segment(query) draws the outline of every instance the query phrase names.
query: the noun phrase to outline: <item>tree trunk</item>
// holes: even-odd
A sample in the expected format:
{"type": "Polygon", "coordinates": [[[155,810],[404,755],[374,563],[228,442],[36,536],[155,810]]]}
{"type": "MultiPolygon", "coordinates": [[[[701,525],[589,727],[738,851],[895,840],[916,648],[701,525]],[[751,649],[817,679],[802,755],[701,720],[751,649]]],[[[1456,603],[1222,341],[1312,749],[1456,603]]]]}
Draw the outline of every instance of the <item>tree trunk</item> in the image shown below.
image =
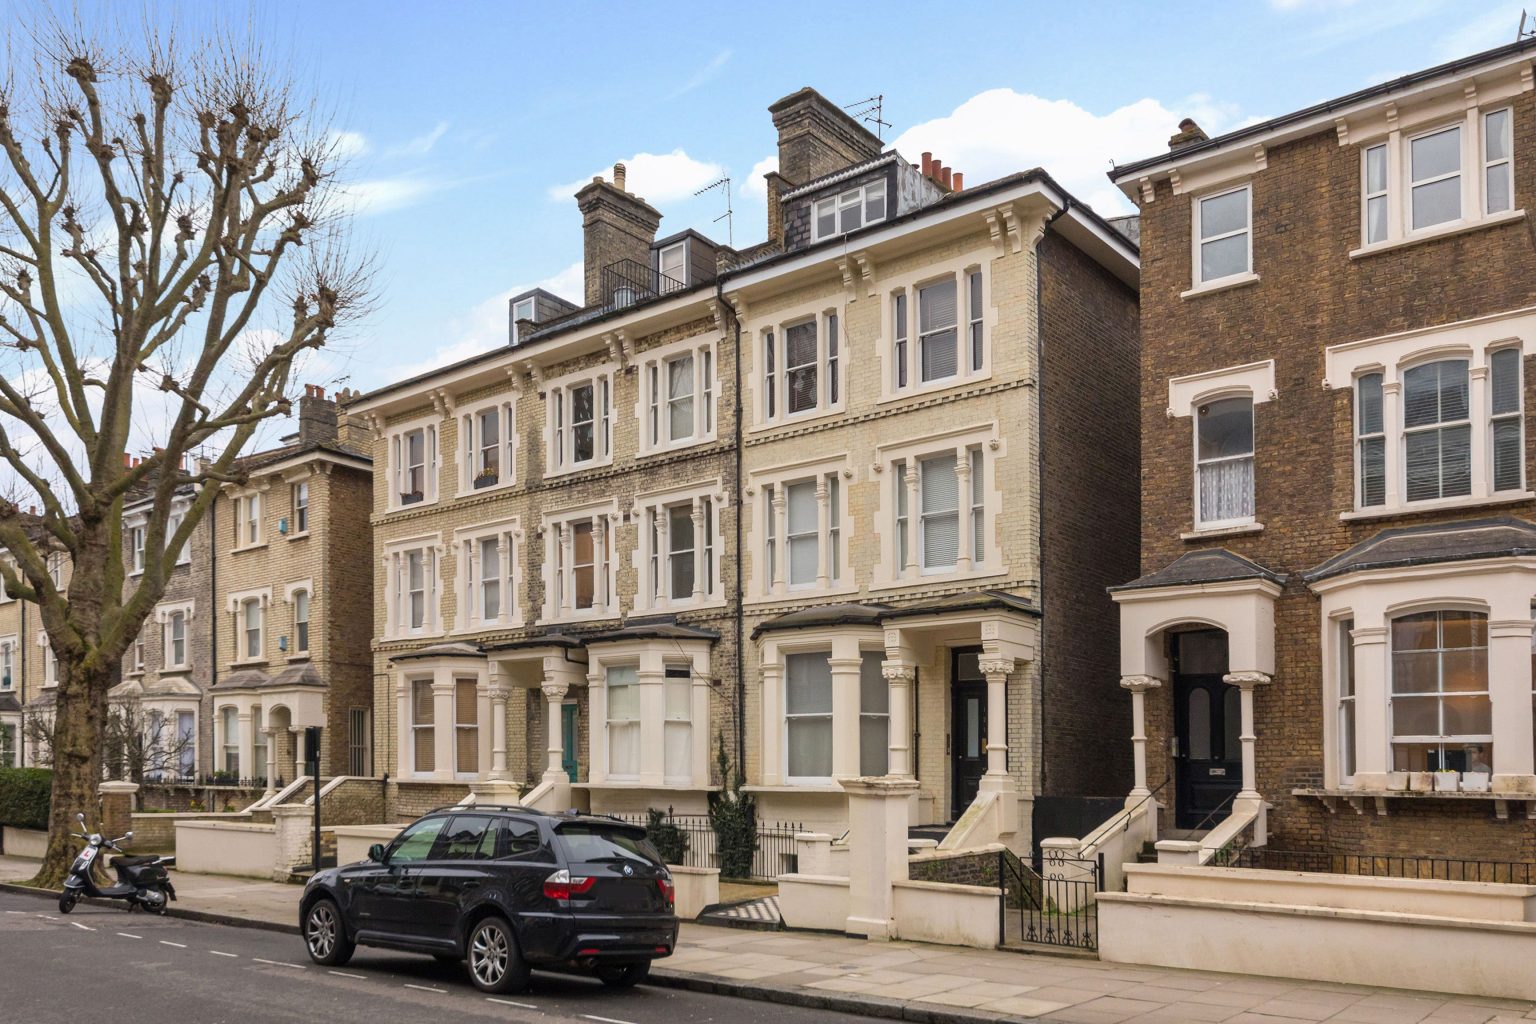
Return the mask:
{"type": "Polygon", "coordinates": [[[90,831],[99,824],[99,784],[101,780],[101,763],[97,743],[105,728],[106,695],[115,674],[110,671],[93,672],[68,665],[61,659],[58,666],[60,676],[52,742],[53,766],[48,844],[41,869],[32,884],[47,888],[61,888],[74,857],[82,845],[69,834],[79,829],[75,814],[85,813],[90,831]]]}

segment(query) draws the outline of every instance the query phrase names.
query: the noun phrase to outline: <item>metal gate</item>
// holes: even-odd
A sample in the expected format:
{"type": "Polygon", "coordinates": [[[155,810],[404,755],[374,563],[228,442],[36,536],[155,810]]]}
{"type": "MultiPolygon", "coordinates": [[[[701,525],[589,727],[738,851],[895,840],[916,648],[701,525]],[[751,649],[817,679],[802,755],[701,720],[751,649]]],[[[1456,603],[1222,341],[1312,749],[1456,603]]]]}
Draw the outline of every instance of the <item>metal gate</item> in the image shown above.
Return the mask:
{"type": "Polygon", "coordinates": [[[999,931],[1004,945],[1033,944],[1096,950],[1098,945],[1097,898],[1103,876],[1102,864],[1097,860],[1087,860],[1064,856],[1060,852],[1047,850],[1041,853],[1038,870],[1006,851],[999,851],[997,873],[1002,892],[999,902],[999,931]]]}

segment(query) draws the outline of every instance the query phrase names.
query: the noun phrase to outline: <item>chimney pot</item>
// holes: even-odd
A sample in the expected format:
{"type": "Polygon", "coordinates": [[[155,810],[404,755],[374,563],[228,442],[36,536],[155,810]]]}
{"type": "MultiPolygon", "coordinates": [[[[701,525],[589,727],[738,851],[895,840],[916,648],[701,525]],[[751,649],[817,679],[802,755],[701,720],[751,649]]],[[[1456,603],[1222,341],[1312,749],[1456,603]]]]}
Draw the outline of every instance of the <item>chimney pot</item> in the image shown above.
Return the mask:
{"type": "Polygon", "coordinates": [[[922,154],[922,174],[926,177],[931,175],[932,162],[932,155],[931,151],[924,151],[922,154]]]}
{"type": "Polygon", "coordinates": [[[627,192],[626,183],[627,170],[625,166],[622,162],[616,162],[613,169],[613,183],[619,190],[627,192]]]}
{"type": "Polygon", "coordinates": [[[943,166],[941,170],[941,184],[948,190],[951,186],[951,168],[948,166],[943,166]]]}
{"type": "Polygon", "coordinates": [[[132,468],[132,458],[129,452],[123,452],[123,464],[124,468],[132,468]]]}
{"type": "Polygon", "coordinates": [[[953,191],[960,192],[963,187],[963,173],[959,172],[955,172],[953,175],[952,184],[953,191]]]}

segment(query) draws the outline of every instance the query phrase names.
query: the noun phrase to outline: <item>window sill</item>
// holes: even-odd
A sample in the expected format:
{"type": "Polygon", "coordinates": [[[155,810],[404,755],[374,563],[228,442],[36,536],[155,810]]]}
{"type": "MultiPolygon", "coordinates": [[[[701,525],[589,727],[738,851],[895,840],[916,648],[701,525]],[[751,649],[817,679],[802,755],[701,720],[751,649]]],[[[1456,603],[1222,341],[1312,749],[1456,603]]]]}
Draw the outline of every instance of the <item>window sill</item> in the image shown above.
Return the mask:
{"type": "Polygon", "coordinates": [[[674,442],[645,448],[638,451],[636,455],[637,460],[689,451],[717,441],[717,437],[713,435],[707,435],[696,438],[689,438],[674,442]]]}
{"type": "Polygon", "coordinates": [[[1487,497],[1443,499],[1388,507],[1375,507],[1341,513],[1339,517],[1341,521],[1364,521],[1409,516],[1421,513],[1519,503],[1536,498],[1536,492],[1524,490],[1516,492],[1501,492],[1487,497]]]}
{"type": "Polygon", "coordinates": [[[993,375],[990,368],[968,374],[957,374],[952,377],[933,382],[910,385],[901,389],[884,391],[876,404],[882,406],[922,398],[971,386],[978,386],[991,382],[993,375]]]}
{"type": "Polygon", "coordinates": [[[818,599],[836,596],[856,595],[859,591],[858,586],[838,585],[824,589],[813,587],[794,589],[787,588],[781,593],[762,593],[746,598],[745,603],[749,605],[778,604],[813,598],[818,599]]]}
{"type": "Polygon", "coordinates": [[[303,662],[307,662],[311,661],[312,657],[311,653],[307,650],[302,652],[297,652],[286,655],[285,659],[288,663],[303,662]]]}
{"type": "Polygon", "coordinates": [[[480,487],[475,487],[473,481],[462,486],[456,497],[460,500],[473,498],[487,494],[491,494],[509,490],[516,486],[515,478],[480,487]]]}
{"type": "Polygon", "coordinates": [[[436,632],[421,632],[387,635],[379,638],[380,643],[403,643],[426,640],[439,640],[448,635],[441,631],[436,632]]]}
{"type": "Polygon", "coordinates": [[[747,429],[748,434],[763,434],[780,430],[787,431],[799,428],[806,425],[819,422],[845,413],[846,407],[844,403],[840,402],[836,405],[823,409],[809,410],[794,414],[781,414],[769,419],[754,422],[747,429]]]}
{"type": "Polygon", "coordinates": [[[729,604],[724,597],[708,597],[696,602],[691,599],[683,600],[660,600],[647,604],[636,601],[635,614],[665,614],[677,612],[688,612],[721,608],[729,604]]]}
{"type": "Polygon", "coordinates": [[[264,540],[263,542],[230,549],[230,554],[235,555],[264,549],[268,546],[264,540]]]}
{"type": "Polygon", "coordinates": [[[1260,533],[1264,530],[1263,524],[1255,522],[1222,527],[1206,528],[1200,528],[1179,534],[1182,541],[1196,541],[1214,538],[1230,537],[1260,533]]]}
{"type": "Polygon", "coordinates": [[[255,667],[260,667],[268,665],[268,659],[264,658],[248,659],[231,661],[228,666],[231,669],[241,669],[255,667]]]}
{"type": "Polygon", "coordinates": [[[1327,788],[1298,788],[1291,790],[1291,795],[1327,799],[1400,799],[1454,801],[1536,801],[1536,793],[1437,791],[1390,790],[1378,788],[1365,789],[1343,786],[1327,788]]]}
{"type": "Polygon", "coordinates": [[[385,509],[386,514],[393,514],[416,511],[436,506],[438,502],[436,498],[433,498],[407,504],[397,504],[389,506],[385,509]]]}
{"type": "Polygon", "coordinates": [[[1358,259],[1419,244],[1499,225],[1525,220],[1525,211],[1521,209],[1493,214],[1474,220],[1465,220],[1435,227],[1395,239],[1365,245],[1348,253],[1350,260],[1358,259]]]}
{"type": "Polygon", "coordinates": [[[846,791],[839,785],[834,782],[826,783],[810,783],[799,785],[792,784],[776,785],[769,784],[757,785],[745,785],[741,787],[741,792],[769,794],[789,794],[844,795],[846,791]]]}
{"type": "Polygon", "coordinates": [[[918,576],[910,579],[888,580],[871,583],[869,587],[870,592],[973,581],[999,577],[1009,575],[1007,567],[994,568],[988,567],[967,573],[936,573],[918,576]]]}
{"type": "Polygon", "coordinates": [[[552,624],[558,624],[592,622],[618,619],[622,615],[617,608],[590,612],[572,612],[561,615],[557,613],[548,617],[547,621],[552,624]]]}
{"type": "Polygon", "coordinates": [[[602,461],[595,460],[571,466],[545,472],[543,477],[546,481],[570,476],[594,470],[609,468],[614,464],[610,458],[602,461]]]}
{"type": "Polygon", "coordinates": [[[1179,297],[1183,300],[1187,300],[1201,297],[1205,295],[1255,284],[1260,281],[1260,277],[1252,272],[1246,272],[1241,274],[1233,275],[1210,282],[1200,284],[1180,293],[1179,297]]]}
{"type": "Polygon", "coordinates": [[[718,785],[681,783],[673,782],[653,784],[630,781],[605,781],[603,782],[578,782],[570,783],[571,789],[596,790],[694,792],[719,792],[722,787],[718,785]]]}
{"type": "Polygon", "coordinates": [[[310,530],[306,530],[301,532],[296,532],[288,536],[286,540],[293,541],[310,538],[310,530]]]}
{"type": "Polygon", "coordinates": [[[471,636],[481,634],[507,631],[522,628],[525,624],[524,620],[519,619],[493,623],[472,625],[462,629],[456,628],[450,631],[451,635],[458,636],[471,636]]]}

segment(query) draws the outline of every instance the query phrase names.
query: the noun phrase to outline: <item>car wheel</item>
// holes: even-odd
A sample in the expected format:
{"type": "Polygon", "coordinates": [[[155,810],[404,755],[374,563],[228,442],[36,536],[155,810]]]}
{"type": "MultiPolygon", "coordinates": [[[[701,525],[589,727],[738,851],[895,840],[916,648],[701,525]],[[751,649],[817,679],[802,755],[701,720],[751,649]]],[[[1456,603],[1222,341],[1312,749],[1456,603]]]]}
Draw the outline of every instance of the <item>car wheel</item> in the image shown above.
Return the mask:
{"type": "Polygon", "coordinates": [[[323,898],[316,901],[305,916],[304,935],[309,954],[316,963],[328,966],[342,966],[350,960],[355,950],[355,944],[347,935],[338,906],[330,898],[323,898]]]}
{"type": "Polygon", "coordinates": [[[500,917],[489,917],[479,923],[471,932],[466,956],[469,975],[473,984],[482,991],[494,993],[506,993],[520,991],[527,987],[529,970],[520,954],[508,923],[500,917]]]}
{"type": "Polygon", "coordinates": [[[648,976],[651,966],[650,961],[640,963],[599,965],[594,972],[598,979],[607,987],[623,989],[635,986],[648,976]]]}
{"type": "Polygon", "coordinates": [[[75,907],[79,899],[79,895],[67,890],[60,894],[58,905],[61,914],[69,914],[75,907]]]}

